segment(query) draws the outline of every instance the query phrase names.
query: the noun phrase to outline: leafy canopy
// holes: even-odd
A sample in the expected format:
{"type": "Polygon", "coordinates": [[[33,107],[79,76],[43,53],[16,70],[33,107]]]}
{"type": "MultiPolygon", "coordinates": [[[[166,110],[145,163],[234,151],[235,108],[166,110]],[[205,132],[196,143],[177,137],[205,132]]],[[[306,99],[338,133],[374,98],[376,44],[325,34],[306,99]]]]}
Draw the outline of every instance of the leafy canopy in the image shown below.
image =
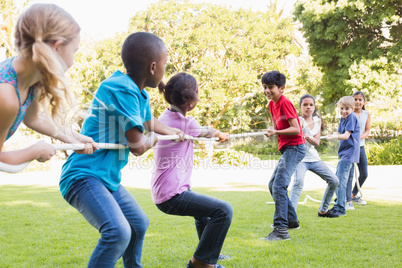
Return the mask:
{"type": "Polygon", "coordinates": [[[373,94],[387,94],[395,97],[400,91],[400,82],[398,76],[398,71],[401,67],[402,35],[402,2],[398,0],[307,0],[300,0],[296,3],[294,14],[296,19],[302,23],[302,30],[309,44],[310,54],[313,58],[313,62],[320,67],[323,73],[323,88],[322,97],[327,104],[336,100],[345,95],[350,95],[353,91],[361,90],[369,96],[373,94]]]}

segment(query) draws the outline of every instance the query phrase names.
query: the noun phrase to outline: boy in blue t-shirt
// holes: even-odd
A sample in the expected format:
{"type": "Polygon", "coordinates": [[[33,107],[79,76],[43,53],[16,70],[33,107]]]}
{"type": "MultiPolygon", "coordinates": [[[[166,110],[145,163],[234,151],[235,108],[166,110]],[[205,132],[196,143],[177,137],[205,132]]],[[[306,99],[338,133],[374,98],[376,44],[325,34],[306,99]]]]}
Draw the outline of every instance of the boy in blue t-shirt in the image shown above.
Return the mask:
{"type": "Polygon", "coordinates": [[[121,256],[125,267],[142,267],[141,262],[142,245],[149,222],[147,217],[131,194],[121,184],[121,169],[127,164],[129,151],[135,155],[141,155],[158,142],[154,132],[165,135],[179,135],[183,141],[184,136],[180,130],[166,126],[153,117],[150,108],[150,97],[144,87],[155,87],[159,84],[163,77],[167,60],[167,48],[161,39],[151,33],[140,32],[130,35],[124,42],[121,54],[127,73],[117,71],[101,83],[89,110],[89,116],[85,121],[82,128],[82,134],[92,137],[95,142],[104,143],[127,144],[128,149],[112,150],[98,150],[91,155],[79,155],[73,152],[63,166],[60,183],[60,190],[65,200],[79,211],[89,223],[101,233],[101,237],[90,258],[88,267],[114,267],[121,256]],[[148,135],[143,135],[144,129],[151,131],[148,135]]]}
{"type": "Polygon", "coordinates": [[[336,139],[340,140],[338,151],[339,162],[337,166],[336,175],[340,181],[336,191],[337,199],[334,206],[330,211],[340,216],[346,215],[345,200],[346,202],[346,187],[350,171],[353,167],[354,163],[358,163],[360,154],[360,129],[357,117],[354,112],[355,102],[353,97],[349,96],[344,96],[339,101],[339,106],[341,118],[338,130],[338,134],[328,136],[327,139],[336,139]]]}

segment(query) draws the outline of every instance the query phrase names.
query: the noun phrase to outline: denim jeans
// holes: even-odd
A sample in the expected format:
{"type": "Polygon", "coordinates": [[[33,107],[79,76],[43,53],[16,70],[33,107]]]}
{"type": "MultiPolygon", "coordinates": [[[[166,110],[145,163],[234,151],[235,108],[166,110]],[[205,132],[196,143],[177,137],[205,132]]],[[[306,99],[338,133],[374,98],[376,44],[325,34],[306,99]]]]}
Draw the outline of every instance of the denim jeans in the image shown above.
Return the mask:
{"type": "Polygon", "coordinates": [[[229,203],[209,196],[198,194],[191,190],[188,190],[173,197],[167,201],[156,205],[158,209],[167,214],[183,216],[191,216],[195,218],[195,224],[197,232],[199,238],[199,242],[194,254],[194,258],[209,264],[216,264],[233,217],[233,208],[229,203]]]}
{"type": "MultiPolygon", "coordinates": [[[[359,176],[358,179],[360,187],[362,187],[368,176],[368,163],[366,154],[364,146],[360,146],[360,152],[359,163],[357,164],[359,172],[359,176]]],[[[352,194],[357,196],[358,190],[357,185],[356,183],[354,187],[352,192],[352,188],[354,171],[354,167],[351,171],[351,175],[349,177],[346,190],[347,194],[347,202],[351,201],[352,199],[352,194]]]]}
{"type": "Polygon", "coordinates": [[[328,210],[331,200],[336,190],[339,183],[338,179],[335,175],[323,161],[316,161],[314,162],[301,162],[297,165],[295,174],[295,178],[293,186],[290,195],[290,200],[295,210],[297,210],[297,207],[304,184],[305,173],[309,170],[319,176],[326,181],[328,185],[325,191],[319,210],[324,212],[328,210]]]}
{"type": "Polygon", "coordinates": [[[306,148],[304,144],[285,147],[282,154],[269,182],[268,187],[271,194],[275,203],[275,209],[274,218],[273,222],[275,227],[284,227],[288,228],[289,222],[297,222],[297,216],[296,212],[289,199],[288,194],[288,187],[290,183],[292,175],[295,171],[296,167],[301,161],[304,157],[306,153],[306,148]]]}
{"type": "Polygon", "coordinates": [[[352,172],[354,164],[350,162],[343,161],[339,161],[337,166],[336,175],[337,176],[339,180],[339,184],[336,191],[337,199],[334,206],[334,209],[339,212],[343,214],[347,213],[346,212],[345,206],[346,194],[346,188],[347,182],[351,173],[353,177],[353,173],[352,172]]]}
{"type": "Polygon", "coordinates": [[[92,226],[99,230],[101,235],[88,263],[88,267],[98,268],[115,267],[116,263],[121,256],[123,260],[124,267],[143,267],[141,264],[141,256],[143,243],[149,223],[148,218],[134,198],[121,184],[116,192],[112,192],[106,188],[102,182],[92,176],[84,179],[79,180],[72,185],[65,196],[65,200],[72,206],[77,209],[92,226]]]}

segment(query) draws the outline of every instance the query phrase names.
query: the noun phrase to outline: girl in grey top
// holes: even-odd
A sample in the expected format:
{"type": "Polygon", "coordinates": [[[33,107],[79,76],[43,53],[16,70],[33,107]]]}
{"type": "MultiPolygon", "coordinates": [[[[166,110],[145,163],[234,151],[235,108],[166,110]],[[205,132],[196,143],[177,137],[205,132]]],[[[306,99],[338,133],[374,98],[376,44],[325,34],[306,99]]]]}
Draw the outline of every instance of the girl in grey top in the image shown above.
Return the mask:
{"type": "MultiPolygon", "coordinates": [[[[361,188],[368,177],[368,165],[367,158],[364,145],[365,145],[365,139],[368,138],[370,132],[371,118],[369,112],[365,110],[366,98],[363,92],[359,91],[352,94],[355,101],[355,109],[354,111],[358,119],[359,124],[360,128],[360,156],[358,166],[359,174],[358,181],[361,188]]],[[[349,177],[346,190],[347,196],[347,202],[353,202],[359,205],[364,205],[368,203],[360,198],[362,197],[357,196],[358,188],[356,184],[355,185],[352,192],[352,186],[353,180],[354,170],[353,168],[349,177]]]]}

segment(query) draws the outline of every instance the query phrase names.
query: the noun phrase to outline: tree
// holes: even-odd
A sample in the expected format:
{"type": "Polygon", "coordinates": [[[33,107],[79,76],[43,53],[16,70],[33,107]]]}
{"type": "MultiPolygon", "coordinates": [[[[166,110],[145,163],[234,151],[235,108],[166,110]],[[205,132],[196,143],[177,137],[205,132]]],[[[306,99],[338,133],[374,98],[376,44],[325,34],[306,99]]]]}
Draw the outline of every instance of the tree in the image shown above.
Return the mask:
{"type": "Polygon", "coordinates": [[[12,32],[14,25],[14,21],[16,17],[18,10],[13,0],[0,0],[0,11],[1,9],[0,18],[0,48],[5,49],[5,56],[10,57],[16,53],[13,48],[12,39],[12,32]]]}
{"type": "MultiPolygon", "coordinates": [[[[301,49],[292,42],[292,36],[293,28],[291,19],[280,19],[276,21],[270,21],[271,14],[241,9],[235,11],[225,7],[209,4],[194,4],[187,1],[174,1],[170,0],[150,5],[146,11],[139,12],[133,16],[127,33],[119,34],[114,38],[107,39],[97,44],[86,43],[93,49],[82,49],[77,58],[77,64],[73,67],[72,75],[79,84],[93,92],[102,80],[107,77],[116,69],[124,69],[121,62],[120,55],[121,45],[129,33],[140,31],[152,32],[162,38],[168,47],[168,56],[169,60],[166,69],[165,81],[178,72],[186,72],[191,74],[199,81],[201,101],[192,114],[203,124],[211,124],[215,127],[228,131],[239,129],[245,131],[256,126],[261,127],[258,122],[266,122],[270,118],[262,92],[260,80],[262,74],[270,70],[279,70],[287,75],[289,90],[295,85],[297,76],[288,73],[286,57],[290,55],[298,55],[301,49]]],[[[155,89],[150,89],[151,106],[156,117],[168,106],[155,89]]],[[[83,93],[84,101],[92,97],[89,93],[83,93]]]]}
{"type": "Polygon", "coordinates": [[[302,30],[309,45],[309,50],[314,62],[323,72],[323,91],[315,94],[321,94],[325,104],[333,102],[345,95],[349,95],[356,90],[362,90],[369,96],[379,91],[383,94],[389,94],[393,96],[399,94],[401,88],[398,76],[398,71],[401,67],[402,33],[402,2],[398,0],[309,0],[300,0],[296,5],[294,13],[296,19],[302,23],[302,30]]]}
{"type": "MultiPolygon", "coordinates": [[[[195,76],[200,84],[200,96],[202,101],[197,107],[194,113],[199,120],[207,124],[213,120],[213,126],[223,128],[230,132],[238,128],[247,129],[251,120],[249,111],[244,111],[243,105],[248,98],[261,93],[260,79],[263,73],[270,70],[279,70],[287,74],[284,63],[285,57],[291,54],[299,54],[300,50],[292,41],[293,26],[290,19],[270,20],[272,14],[241,9],[235,10],[220,6],[208,4],[194,4],[187,1],[172,1],[166,0],[150,5],[148,9],[135,15],[132,19],[130,25],[130,31],[147,31],[152,32],[161,37],[167,45],[170,59],[167,66],[167,77],[180,72],[187,72],[195,76]]],[[[160,101],[157,106],[165,107],[160,101]]],[[[289,80],[297,78],[288,76],[289,80]]]]}

